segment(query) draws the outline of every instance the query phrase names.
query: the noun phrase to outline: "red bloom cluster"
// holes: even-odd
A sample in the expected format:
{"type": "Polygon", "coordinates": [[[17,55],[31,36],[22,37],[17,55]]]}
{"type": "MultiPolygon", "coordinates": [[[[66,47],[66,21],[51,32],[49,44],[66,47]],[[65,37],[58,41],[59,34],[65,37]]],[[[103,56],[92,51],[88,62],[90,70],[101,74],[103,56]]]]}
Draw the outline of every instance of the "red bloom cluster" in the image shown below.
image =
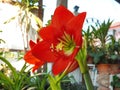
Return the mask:
{"type": "Polygon", "coordinates": [[[76,60],[75,61],[75,57],[77,53],[80,49],[82,45],[82,28],[83,24],[86,14],[86,12],[83,12],[75,16],[68,10],[63,6],[58,6],[60,7],[57,7],[52,18],[50,25],[46,26],[39,30],[39,35],[42,39],[42,40],[35,43],[32,41],[30,41],[30,44],[31,50],[26,53],[24,57],[25,61],[31,64],[34,64],[33,71],[37,69],[46,63],[49,62],[53,63],[52,67],[52,71],[54,75],[56,75],[62,73],[67,67],[67,73],[71,72],[72,71],[78,67],[78,64],[76,60]]]}

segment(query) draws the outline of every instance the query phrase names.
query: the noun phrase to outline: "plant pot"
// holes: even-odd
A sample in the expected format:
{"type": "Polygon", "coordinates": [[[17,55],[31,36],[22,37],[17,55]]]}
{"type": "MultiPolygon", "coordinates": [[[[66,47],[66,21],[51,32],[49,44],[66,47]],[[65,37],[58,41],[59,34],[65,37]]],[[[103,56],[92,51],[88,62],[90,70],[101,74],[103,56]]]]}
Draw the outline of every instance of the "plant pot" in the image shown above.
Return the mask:
{"type": "Polygon", "coordinates": [[[97,90],[110,90],[109,87],[110,83],[109,82],[109,75],[111,70],[110,65],[111,64],[98,64],[97,66],[98,74],[97,79],[98,87],[99,89],[97,90]]]}
{"type": "Polygon", "coordinates": [[[100,87],[96,90],[110,90],[110,88],[104,87],[100,87]]]}
{"type": "Polygon", "coordinates": [[[92,57],[88,55],[87,60],[88,65],[89,64],[93,64],[93,58],[92,57]]]}
{"type": "Polygon", "coordinates": [[[111,64],[111,74],[116,74],[120,73],[120,64],[111,64]]]}
{"type": "Polygon", "coordinates": [[[110,64],[98,64],[97,67],[98,73],[101,74],[109,74],[111,70],[110,64]]]}

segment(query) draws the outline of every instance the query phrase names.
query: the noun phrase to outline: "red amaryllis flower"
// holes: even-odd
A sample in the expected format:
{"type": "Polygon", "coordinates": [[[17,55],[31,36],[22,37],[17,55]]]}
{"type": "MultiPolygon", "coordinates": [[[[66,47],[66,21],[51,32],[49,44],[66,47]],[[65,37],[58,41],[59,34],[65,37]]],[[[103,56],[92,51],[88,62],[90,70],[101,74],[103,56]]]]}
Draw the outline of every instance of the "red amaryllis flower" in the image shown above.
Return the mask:
{"type": "MultiPolygon", "coordinates": [[[[33,70],[33,72],[44,64],[45,62],[39,59],[32,55],[31,50],[27,52],[24,57],[24,60],[29,63],[34,65],[32,72],[33,70]]],[[[33,41],[30,41],[30,45],[31,49],[36,45],[33,41]]]]}
{"type": "Polygon", "coordinates": [[[68,10],[64,7],[62,6],[58,6],[60,7],[57,7],[52,18],[50,26],[44,27],[39,31],[39,34],[42,39],[42,41],[38,42],[31,50],[32,55],[39,59],[40,61],[42,60],[44,62],[53,62],[52,71],[54,75],[61,74],[59,73],[63,72],[67,67],[68,69],[67,73],[72,71],[78,67],[78,64],[76,60],[75,61],[75,57],[77,53],[80,49],[82,45],[82,28],[83,24],[86,14],[86,12],[81,13],[76,16],[75,16],[68,10]]]}

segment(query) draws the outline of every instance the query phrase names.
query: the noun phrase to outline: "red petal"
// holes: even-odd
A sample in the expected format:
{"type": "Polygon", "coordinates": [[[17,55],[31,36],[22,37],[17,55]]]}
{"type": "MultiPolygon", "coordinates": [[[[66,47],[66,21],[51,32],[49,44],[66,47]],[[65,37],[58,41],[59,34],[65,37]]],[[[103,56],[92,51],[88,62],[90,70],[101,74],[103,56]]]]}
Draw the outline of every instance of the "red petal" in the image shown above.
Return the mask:
{"type": "Polygon", "coordinates": [[[37,44],[31,40],[30,40],[29,44],[31,49],[37,44]]]}
{"type": "Polygon", "coordinates": [[[67,31],[73,33],[77,31],[75,30],[80,31],[81,30],[86,16],[86,12],[83,12],[79,14],[76,16],[75,16],[70,20],[69,21],[66,26],[67,27],[67,31]]]}
{"type": "Polygon", "coordinates": [[[32,55],[31,51],[29,51],[25,54],[24,59],[25,61],[30,64],[34,64],[33,71],[33,72],[43,65],[45,62],[38,59],[32,55]]]}
{"type": "Polygon", "coordinates": [[[52,18],[51,24],[56,28],[61,29],[61,27],[62,27],[74,16],[68,9],[63,6],[58,6],[60,7],[57,7],[52,18]]]}
{"type": "Polygon", "coordinates": [[[52,71],[54,75],[57,75],[63,72],[67,67],[70,63],[71,62],[71,58],[65,57],[64,58],[62,57],[57,60],[56,61],[53,65],[52,67],[52,71]]]}
{"type": "Polygon", "coordinates": [[[74,59],[70,66],[68,70],[67,69],[67,73],[69,73],[73,71],[79,67],[78,62],[75,60],[74,59]]]}
{"type": "Polygon", "coordinates": [[[50,50],[52,49],[50,48],[51,46],[52,45],[47,42],[43,41],[38,43],[33,47],[35,48],[32,48],[32,54],[37,58],[43,61],[48,62],[54,62],[56,59],[56,53],[50,50]]]}
{"type": "Polygon", "coordinates": [[[41,66],[45,64],[45,62],[38,62],[38,64],[37,62],[33,68],[32,72],[34,72],[34,71],[39,69],[41,66]]]}
{"type": "Polygon", "coordinates": [[[82,12],[84,13],[81,13],[73,18],[67,23],[66,28],[66,32],[70,34],[71,36],[72,34],[76,43],[78,42],[78,45],[81,41],[82,43],[82,29],[85,17],[86,17],[86,12],[82,12]],[[80,41],[80,42],[79,43],[79,41],[80,41]]]}
{"type": "Polygon", "coordinates": [[[35,63],[39,62],[41,61],[32,55],[31,51],[28,51],[24,56],[24,60],[29,63],[32,64],[37,64],[35,63]]]}
{"type": "Polygon", "coordinates": [[[39,34],[43,40],[47,41],[48,42],[53,43],[57,42],[57,39],[56,39],[60,34],[62,32],[57,31],[57,29],[51,26],[49,26],[42,28],[39,32],[39,34]]]}
{"type": "Polygon", "coordinates": [[[36,72],[34,71],[39,69],[39,66],[35,65],[32,70],[32,72],[36,72]]]}

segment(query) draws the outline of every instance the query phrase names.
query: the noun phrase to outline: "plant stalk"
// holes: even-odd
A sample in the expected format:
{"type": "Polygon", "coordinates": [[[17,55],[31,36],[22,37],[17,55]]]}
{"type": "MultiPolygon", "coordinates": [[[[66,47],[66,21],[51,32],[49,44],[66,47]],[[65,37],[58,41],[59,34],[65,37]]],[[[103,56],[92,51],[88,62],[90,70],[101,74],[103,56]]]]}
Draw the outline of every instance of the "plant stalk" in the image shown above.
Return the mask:
{"type": "Polygon", "coordinates": [[[59,81],[58,82],[56,78],[51,76],[50,74],[48,77],[50,85],[51,86],[47,89],[50,90],[62,90],[61,87],[61,85],[59,81]]]}
{"type": "Polygon", "coordinates": [[[83,76],[86,86],[87,90],[94,90],[94,86],[93,86],[91,78],[89,72],[88,71],[84,73],[83,72],[83,76]]]}

